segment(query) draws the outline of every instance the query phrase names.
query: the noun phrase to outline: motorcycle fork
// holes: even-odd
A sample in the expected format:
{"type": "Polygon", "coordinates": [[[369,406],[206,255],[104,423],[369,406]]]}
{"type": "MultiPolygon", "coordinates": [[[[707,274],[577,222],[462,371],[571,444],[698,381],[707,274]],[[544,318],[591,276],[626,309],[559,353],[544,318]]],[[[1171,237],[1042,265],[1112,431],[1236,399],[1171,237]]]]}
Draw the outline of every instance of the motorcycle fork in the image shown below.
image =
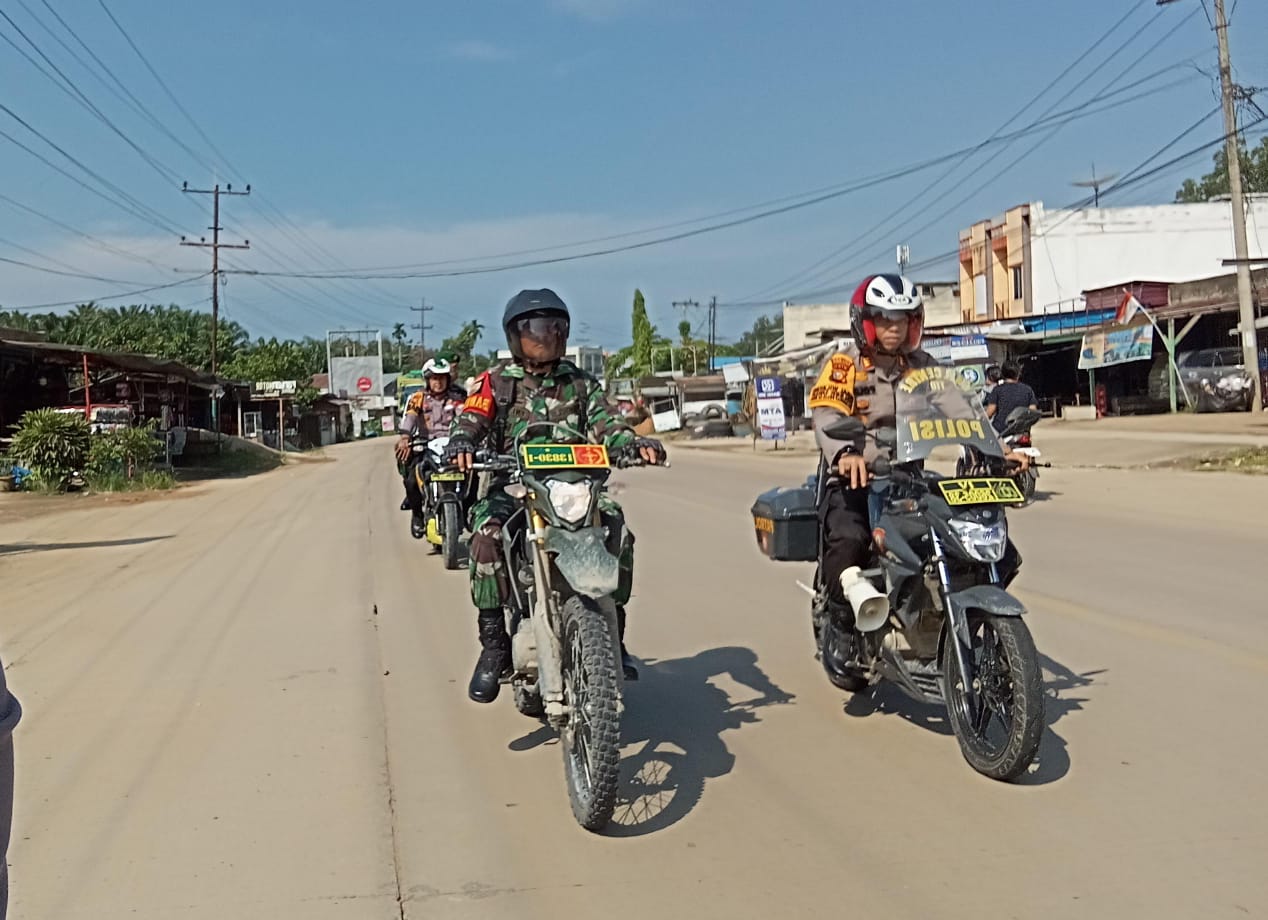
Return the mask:
{"type": "Polygon", "coordinates": [[[567,710],[564,698],[561,643],[557,627],[558,614],[550,561],[543,548],[545,522],[539,512],[529,509],[529,527],[524,539],[532,545],[536,603],[530,619],[530,626],[533,630],[538,660],[538,684],[548,720],[557,727],[566,719],[567,710]]]}
{"type": "MultiPolygon", "coordinates": [[[[979,702],[974,684],[973,668],[968,656],[970,649],[965,646],[972,642],[965,614],[951,603],[951,587],[949,570],[943,545],[936,532],[931,528],[930,535],[933,554],[939,577],[939,585],[944,614],[946,620],[947,640],[955,656],[956,666],[964,689],[963,697],[968,707],[971,723],[976,724],[979,702]]],[[[944,687],[943,695],[948,705],[953,705],[950,687],[944,687]]]]}

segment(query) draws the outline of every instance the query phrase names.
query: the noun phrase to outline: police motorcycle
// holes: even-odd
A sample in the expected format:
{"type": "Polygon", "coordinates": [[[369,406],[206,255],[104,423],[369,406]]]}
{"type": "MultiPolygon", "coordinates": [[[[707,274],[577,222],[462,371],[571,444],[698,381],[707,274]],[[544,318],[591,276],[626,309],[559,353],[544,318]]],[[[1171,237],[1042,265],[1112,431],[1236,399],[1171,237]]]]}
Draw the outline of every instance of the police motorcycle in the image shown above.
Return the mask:
{"type": "MultiPolygon", "coordinates": [[[[587,830],[598,831],[610,821],[616,804],[623,697],[623,681],[615,595],[619,582],[619,555],[625,523],[602,514],[598,503],[614,464],[605,446],[586,443],[585,437],[556,422],[533,422],[526,431],[548,426],[555,438],[561,430],[577,443],[526,443],[522,434],[509,455],[477,451],[473,471],[488,472],[520,506],[501,528],[509,585],[505,614],[512,643],[511,685],[517,710],[530,717],[541,718],[559,732],[570,803],[576,821],[587,830]]],[[[614,460],[618,469],[646,465],[641,458],[622,455],[614,460]]]]}
{"type": "Polygon", "coordinates": [[[445,451],[450,439],[446,436],[428,438],[425,434],[411,437],[412,471],[423,497],[423,512],[426,523],[425,538],[433,548],[433,552],[441,552],[446,570],[458,569],[465,520],[468,485],[466,474],[456,470],[445,459],[445,451]]]}
{"type": "MultiPolygon", "coordinates": [[[[1009,538],[1004,506],[1022,499],[1016,484],[1003,472],[1003,450],[977,400],[966,395],[951,368],[910,370],[896,388],[896,428],[869,433],[893,458],[875,462],[868,497],[875,553],[869,569],[848,568],[840,578],[855,619],[848,629],[828,615],[828,597],[822,574],[824,543],[815,511],[828,489],[842,487],[822,456],[818,471],[801,489],[778,489],[762,494],[752,509],[759,546],[770,558],[819,562],[812,586],[800,585],[812,595],[811,612],[817,651],[829,680],[840,689],[857,693],[885,679],[916,700],[945,706],[964,758],[975,770],[996,780],[1013,781],[1027,771],[1037,755],[1044,724],[1042,672],[1034,642],[1022,617],[1026,608],[1007,591],[1021,563],[1009,538]],[[983,455],[992,473],[947,479],[924,467],[934,449],[967,446],[983,455]]],[[[856,437],[861,423],[845,418],[824,430],[833,438],[856,437]]]]}

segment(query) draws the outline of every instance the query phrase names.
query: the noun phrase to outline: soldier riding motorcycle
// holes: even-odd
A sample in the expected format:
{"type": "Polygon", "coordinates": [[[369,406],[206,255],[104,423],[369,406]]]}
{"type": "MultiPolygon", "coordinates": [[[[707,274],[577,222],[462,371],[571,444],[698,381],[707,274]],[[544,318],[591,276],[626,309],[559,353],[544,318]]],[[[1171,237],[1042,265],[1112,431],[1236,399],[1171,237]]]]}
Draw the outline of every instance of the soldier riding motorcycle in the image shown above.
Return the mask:
{"type": "MultiPolygon", "coordinates": [[[[553,422],[561,428],[559,441],[568,441],[573,431],[623,456],[638,457],[650,465],[664,461],[665,450],[657,440],[638,438],[607,399],[595,379],[564,359],[570,323],[569,309],[555,291],[523,290],[506,305],[502,323],[513,358],[510,363],[480,374],[452,427],[447,456],[465,473],[473,467],[477,448],[486,444],[494,453],[506,455],[534,422],[553,422]]],[[[487,494],[471,511],[470,570],[472,600],[477,609],[481,651],[467,691],[472,700],[486,704],[497,697],[501,680],[510,674],[511,656],[504,612],[510,585],[501,539],[502,526],[517,511],[517,502],[505,492],[505,481],[493,478],[487,494]]],[[[599,499],[599,508],[613,523],[611,530],[625,535],[619,550],[621,577],[615,600],[620,639],[622,669],[626,680],[637,680],[637,671],[624,646],[625,606],[632,589],[634,537],[624,526],[620,506],[604,493],[599,499]]],[[[549,442],[550,438],[537,431],[534,439],[549,442]]]]}

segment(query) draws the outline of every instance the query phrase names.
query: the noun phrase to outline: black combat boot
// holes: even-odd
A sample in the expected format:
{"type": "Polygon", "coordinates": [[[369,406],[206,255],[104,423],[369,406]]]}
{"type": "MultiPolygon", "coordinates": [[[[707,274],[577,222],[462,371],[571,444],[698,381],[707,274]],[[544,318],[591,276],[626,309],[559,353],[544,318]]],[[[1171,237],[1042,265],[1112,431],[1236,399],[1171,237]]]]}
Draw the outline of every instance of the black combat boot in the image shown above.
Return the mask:
{"type": "Polygon", "coordinates": [[[426,535],[427,528],[425,514],[420,510],[412,512],[411,521],[411,535],[416,539],[423,539],[426,535]]]}
{"type": "Polygon", "coordinates": [[[480,610],[478,617],[479,638],[482,648],[469,685],[469,697],[475,702],[486,703],[494,701],[499,693],[501,679],[509,673],[511,666],[511,648],[510,639],[506,631],[503,611],[499,609],[480,610]]]}
{"type": "Polygon", "coordinates": [[[621,662],[624,680],[628,682],[633,682],[639,680],[639,673],[625,646],[624,638],[626,622],[626,612],[624,606],[617,606],[617,614],[620,643],[621,662]]]}
{"type": "Polygon", "coordinates": [[[402,501],[400,505],[400,511],[406,511],[410,510],[410,500],[408,494],[402,501]]]}

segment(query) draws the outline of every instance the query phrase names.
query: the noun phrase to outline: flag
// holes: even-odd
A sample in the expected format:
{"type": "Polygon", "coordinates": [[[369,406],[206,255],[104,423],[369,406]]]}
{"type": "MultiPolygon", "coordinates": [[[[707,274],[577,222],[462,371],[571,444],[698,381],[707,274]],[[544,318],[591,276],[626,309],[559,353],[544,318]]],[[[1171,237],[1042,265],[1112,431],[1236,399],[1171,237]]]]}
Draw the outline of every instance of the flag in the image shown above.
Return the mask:
{"type": "Polygon", "coordinates": [[[1124,296],[1117,309],[1114,321],[1115,324],[1120,325],[1128,323],[1138,312],[1145,313],[1145,308],[1133,294],[1129,292],[1124,292],[1124,296]]]}

